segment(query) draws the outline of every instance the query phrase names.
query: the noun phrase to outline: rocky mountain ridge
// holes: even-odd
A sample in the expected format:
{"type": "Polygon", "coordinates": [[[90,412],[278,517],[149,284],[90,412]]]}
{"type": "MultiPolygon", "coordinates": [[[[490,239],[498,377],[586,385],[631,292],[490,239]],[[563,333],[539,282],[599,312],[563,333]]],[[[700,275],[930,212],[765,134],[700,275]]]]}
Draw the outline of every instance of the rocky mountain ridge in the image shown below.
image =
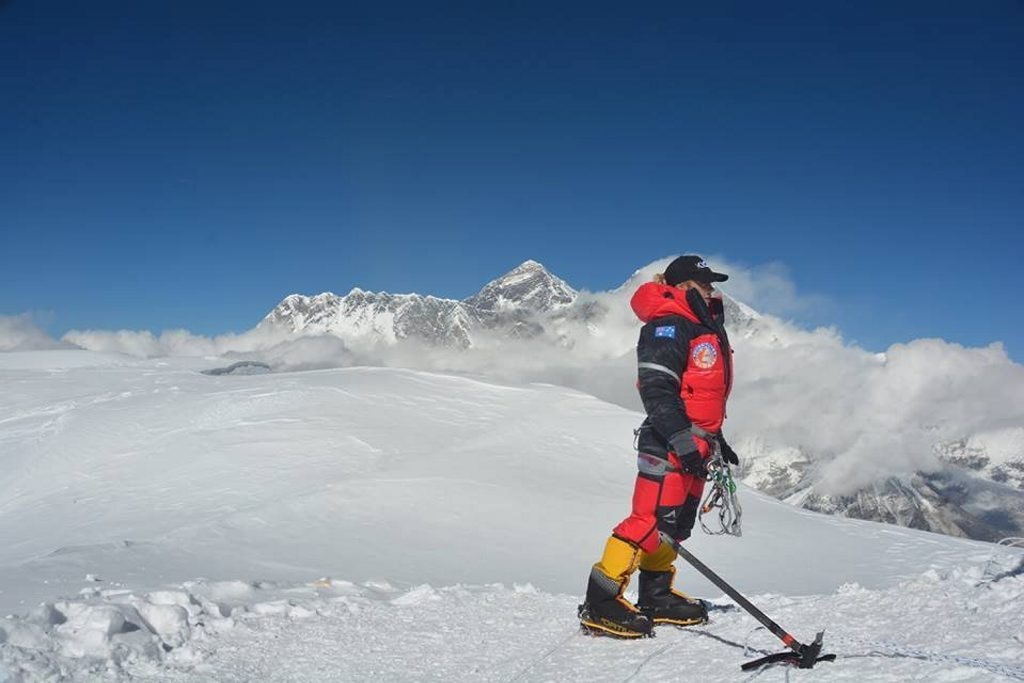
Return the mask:
{"type": "Polygon", "coordinates": [[[413,339],[444,347],[472,348],[474,331],[504,328],[515,336],[532,336],[544,332],[534,320],[571,305],[579,294],[537,262],[530,260],[484,286],[478,293],[462,301],[417,294],[397,294],[367,292],[357,288],[342,296],[329,292],[313,296],[294,294],[287,297],[266,316],[259,325],[293,335],[314,334],[331,334],[353,344],[382,343],[393,344],[401,340],[413,339]]]}
{"type": "Polygon", "coordinates": [[[973,439],[964,439],[956,442],[936,445],[935,450],[944,466],[934,471],[895,474],[851,493],[839,495],[823,492],[816,476],[817,462],[812,454],[805,454],[793,447],[766,452],[754,442],[748,442],[753,457],[742,463],[739,478],[750,486],[796,506],[823,513],[881,522],[955,536],[991,541],[1022,535],[1024,531],[1024,485],[1019,477],[1024,470],[1024,451],[1006,459],[986,450],[985,446],[977,443],[963,455],[964,445],[973,439]],[[992,466],[993,459],[1003,465],[992,466]]]}

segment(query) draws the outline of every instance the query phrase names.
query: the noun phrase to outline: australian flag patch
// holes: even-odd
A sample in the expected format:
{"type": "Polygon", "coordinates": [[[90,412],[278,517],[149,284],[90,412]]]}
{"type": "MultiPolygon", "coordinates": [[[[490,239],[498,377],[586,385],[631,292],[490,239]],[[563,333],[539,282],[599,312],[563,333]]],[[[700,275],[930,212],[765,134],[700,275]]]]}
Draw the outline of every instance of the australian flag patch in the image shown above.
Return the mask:
{"type": "Polygon", "coordinates": [[[656,337],[675,338],[676,334],[676,326],[659,326],[655,328],[655,332],[654,336],[656,337]]]}

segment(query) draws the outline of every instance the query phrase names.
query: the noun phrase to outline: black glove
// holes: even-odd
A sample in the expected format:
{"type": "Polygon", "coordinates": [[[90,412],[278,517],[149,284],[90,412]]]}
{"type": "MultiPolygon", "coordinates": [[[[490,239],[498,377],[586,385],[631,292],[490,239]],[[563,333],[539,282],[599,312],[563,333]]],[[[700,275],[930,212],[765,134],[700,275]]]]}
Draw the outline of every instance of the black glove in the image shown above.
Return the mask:
{"type": "Polygon", "coordinates": [[[701,454],[690,431],[686,430],[673,435],[669,440],[670,448],[676,455],[684,472],[702,479],[707,477],[707,472],[705,459],[701,454]]]}
{"type": "Polygon", "coordinates": [[[718,438],[723,460],[728,464],[739,466],[739,459],[737,454],[729,445],[726,441],[723,435],[719,434],[718,438]]]}

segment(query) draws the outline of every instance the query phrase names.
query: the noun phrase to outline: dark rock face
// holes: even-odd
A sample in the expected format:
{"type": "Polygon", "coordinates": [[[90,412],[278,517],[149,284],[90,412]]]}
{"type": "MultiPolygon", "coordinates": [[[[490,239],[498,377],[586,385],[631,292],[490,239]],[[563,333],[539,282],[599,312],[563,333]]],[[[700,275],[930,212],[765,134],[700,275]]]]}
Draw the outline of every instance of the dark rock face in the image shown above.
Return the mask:
{"type": "MultiPolygon", "coordinates": [[[[770,476],[761,475],[757,481],[746,481],[766,493],[813,511],[885,523],[955,536],[990,541],[1021,535],[1024,530],[1024,492],[1009,489],[1000,483],[983,479],[972,472],[952,466],[938,472],[918,473],[902,477],[892,477],[846,495],[830,495],[817,492],[813,477],[802,472],[789,471],[783,466],[773,465],[768,471],[770,476]]],[[[810,463],[796,463],[801,470],[810,463]]]]}
{"type": "Polygon", "coordinates": [[[270,366],[264,363],[256,361],[240,361],[223,368],[215,368],[202,371],[202,373],[213,376],[230,375],[249,375],[266,374],[272,371],[270,366]]]}

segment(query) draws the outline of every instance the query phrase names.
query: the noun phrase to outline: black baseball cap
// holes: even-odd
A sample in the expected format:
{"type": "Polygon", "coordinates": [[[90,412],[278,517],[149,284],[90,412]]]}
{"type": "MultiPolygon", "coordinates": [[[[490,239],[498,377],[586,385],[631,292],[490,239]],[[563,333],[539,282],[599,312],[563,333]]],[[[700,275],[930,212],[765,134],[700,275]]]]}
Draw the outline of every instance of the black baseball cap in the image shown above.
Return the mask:
{"type": "Polygon", "coordinates": [[[699,255],[684,255],[678,257],[669,264],[664,273],[666,283],[672,287],[689,280],[705,283],[720,282],[728,280],[728,275],[712,271],[699,255]]]}

